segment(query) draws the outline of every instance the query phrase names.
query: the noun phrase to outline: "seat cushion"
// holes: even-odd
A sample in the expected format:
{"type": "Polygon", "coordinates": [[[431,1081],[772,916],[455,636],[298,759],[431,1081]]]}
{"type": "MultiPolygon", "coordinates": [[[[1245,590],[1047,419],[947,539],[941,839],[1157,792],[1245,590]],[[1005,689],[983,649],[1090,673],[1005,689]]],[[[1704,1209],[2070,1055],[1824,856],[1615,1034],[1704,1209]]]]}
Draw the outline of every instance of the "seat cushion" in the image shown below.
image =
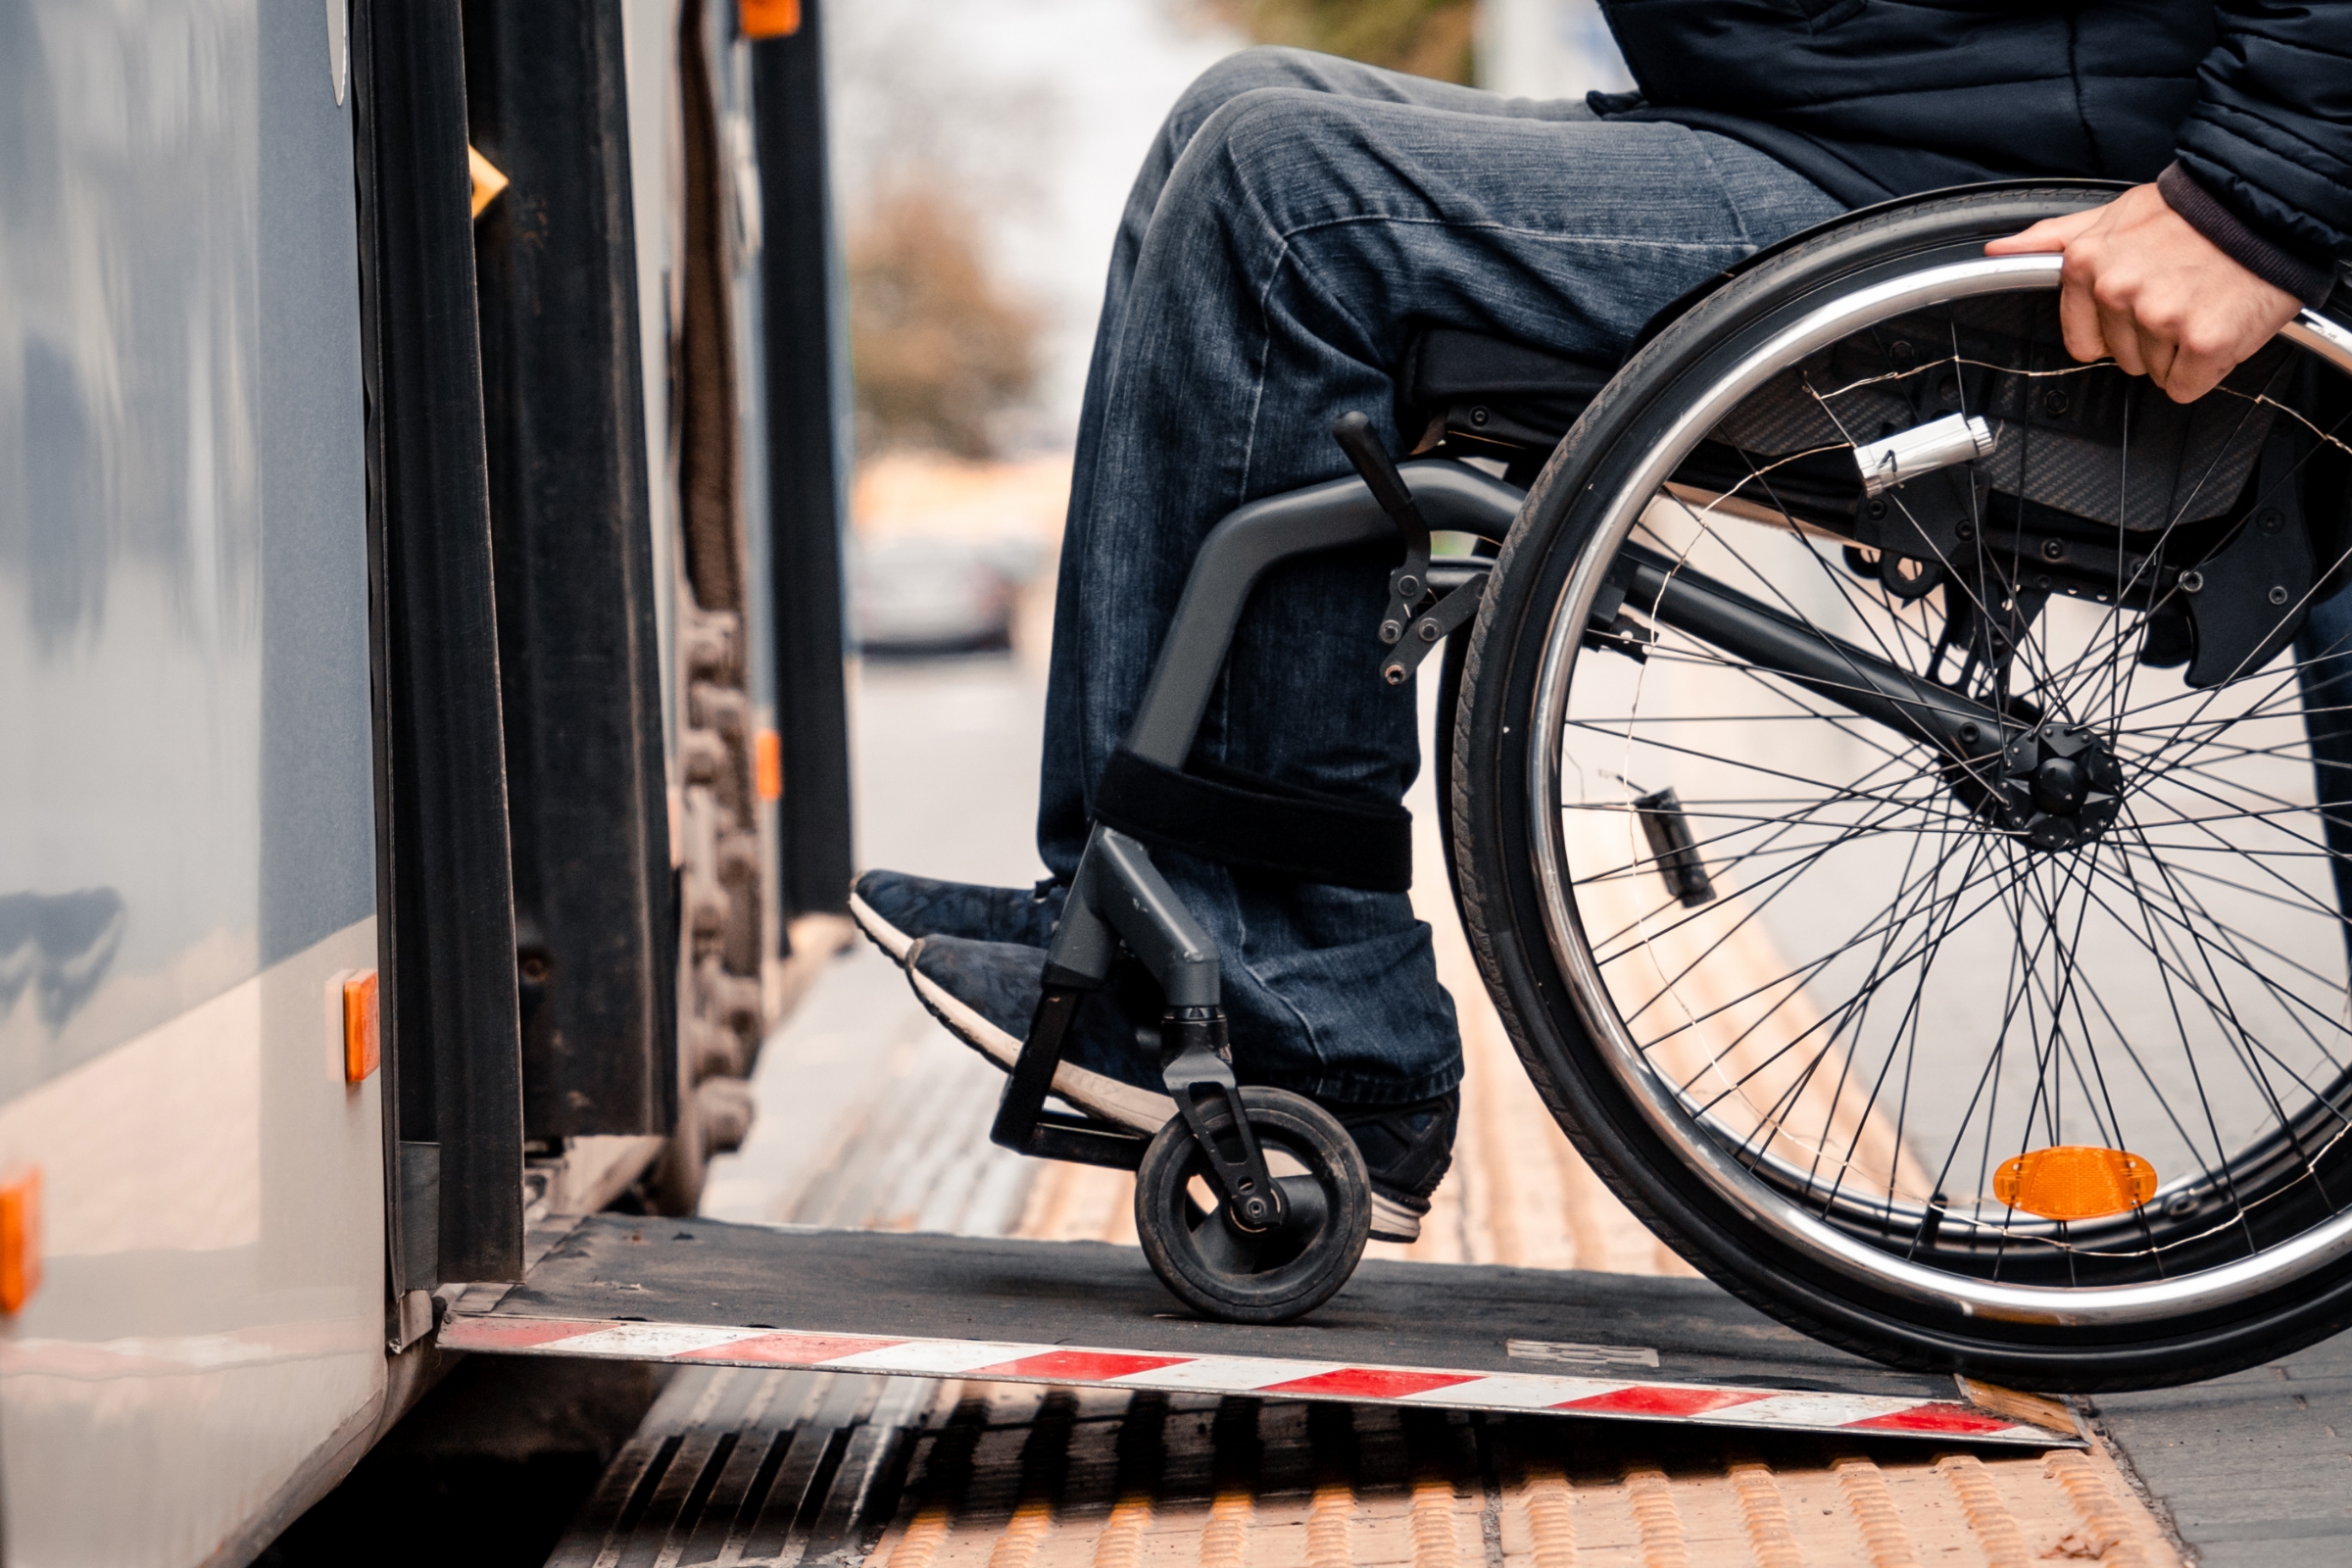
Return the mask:
{"type": "Polygon", "coordinates": [[[1446,326],[1423,329],[1409,345],[1396,376],[1396,423],[1407,450],[1425,450],[1443,440],[1549,451],[1607,381],[1615,367],[1589,364],[1505,340],[1446,326]]]}

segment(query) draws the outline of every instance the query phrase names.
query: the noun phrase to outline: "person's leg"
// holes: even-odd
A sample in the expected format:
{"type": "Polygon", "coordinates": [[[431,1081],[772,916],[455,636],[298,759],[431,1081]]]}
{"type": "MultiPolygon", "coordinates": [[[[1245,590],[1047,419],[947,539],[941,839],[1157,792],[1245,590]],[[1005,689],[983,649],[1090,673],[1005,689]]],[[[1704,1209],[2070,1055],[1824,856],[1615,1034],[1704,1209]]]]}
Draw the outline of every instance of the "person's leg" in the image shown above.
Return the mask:
{"type": "MultiPolygon", "coordinates": [[[[1293,48],[1260,47],[1230,56],[1200,74],[1171,109],[1138,172],[1117,229],[1082,404],[1060,564],[1049,688],[1049,730],[1066,730],[1077,722],[1078,690],[1072,630],[1078,564],[1085,558],[1093,517],[1101,434],[1135,270],[1168,177],[1200,129],[1224,106],[1248,93],[1281,89],[1399,107],[1416,107],[1484,118],[1592,122],[1592,114],[1581,100],[1515,99],[1293,48]]],[[[1074,752],[1049,744],[1041,767],[1040,851],[1047,865],[1062,880],[1073,870],[1087,832],[1086,792],[1093,782],[1074,752]]]]}
{"type": "Polygon", "coordinates": [[[2295,646],[2305,723],[2312,757],[2324,837],[2328,852],[2339,910],[2347,916],[2345,935],[2348,953],[2352,953],[2352,587],[2344,588],[2314,606],[2295,646]]]}
{"type": "MultiPolygon", "coordinates": [[[[1105,389],[1136,263],[1166,179],[1196,133],[1223,105],[1248,92],[1276,88],[1504,118],[1590,121],[1592,117],[1581,100],[1517,100],[1301,50],[1267,47],[1244,51],[1219,62],[1195,80],[1166,116],[1136,176],[1116,233],[1082,409],[1061,570],[1070,573],[1084,557],[1105,389]]],[[[1064,888],[1054,876],[1031,890],[971,886],[877,868],[860,876],[851,895],[851,913],[867,936],[902,964],[915,940],[928,934],[1044,946],[1058,916],[1064,888]]],[[[1064,880],[1074,866],[1087,830],[1085,785],[1075,754],[1049,745],[1041,770],[1041,857],[1064,880]]],[[[1077,641],[1067,633],[1075,586],[1058,601],[1049,705],[1074,723],[1077,675],[1068,654],[1077,641]]]]}
{"type": "MultiPolygon", "coordinates": [[[[1656,308],[1751,250],[1840,210],[1825,193],[1741,145],[1677,127],[1481,114],[1279,86],[1234,95],[1194,129],[1156,195],[1099,357],[1057,610],[1041,844],[1053,871],[1067,877],[1086,810],[1055,820],[1054,779],[1089,789],[1129,723],[1192,560],[1206,530],[1235,506],[1348,471],[1327,428],[1341,411],[1389,407],[1392,369],[1418,325],[1451,324],[1592,358],[1614,356],[1656,308]]],[[[1254,879],[1187,856],[1156,858],[1220,947],[1237,1064],[1247,1075],[1330,1102],[1396,1104],[1450,1090],[1460,1070],[1450,1006],[1436,979],[1428,936],[1403,896],[1254,879]]],[[[1371,800],[1397,801],[1418,767],[1412,694],[1378,681],[1374,638],[1392,550],[1302,563],[1274,575],[1251,601],[1200,744],[1202,755],[1235,767],[1371,800]]]]}

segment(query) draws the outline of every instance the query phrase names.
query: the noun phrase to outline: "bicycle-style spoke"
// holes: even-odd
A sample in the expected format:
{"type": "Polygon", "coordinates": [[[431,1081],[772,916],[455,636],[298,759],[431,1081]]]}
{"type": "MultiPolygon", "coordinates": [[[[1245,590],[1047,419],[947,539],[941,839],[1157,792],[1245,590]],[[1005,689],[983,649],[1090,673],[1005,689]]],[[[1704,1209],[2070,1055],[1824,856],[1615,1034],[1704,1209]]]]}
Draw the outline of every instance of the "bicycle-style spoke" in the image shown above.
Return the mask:
{"type": "MultiPolygon", "coordinates": [[[[2148,858],[2180,927],[2197,945],[2200,962],[2218,991],[2225,990],[2212,966],[2216,946],[2260,985],[2269,988],[2272,979],[2236,948],[2242,934],[2213,916],[2201,904],[2180,886],[2178,874],[2158,858],[2148,858]]],[[[2237,1022],[2233,1009],[2229,1016],[2230,1029],[2246,1053],[2245,1061],[2275,1113],[2283,1115],[2267,1077],[2254,1057],[2276,1055],[2237,1022]]],[[[2286,1014],[2293,1019],[2296,1010],[2290,1006],[2286,1014]]],[[[2331,1066],[2335,1064],[2332,1055],[2327,1056],[2331,1066]]]]}
{"type": "MultiPolygon", "coordinates": [[[[2191,988],[2202,1001],[2205,995],[2197,979],[2195,968],[2173,939],[2158,947],[2152,933],[2157,929],[2205,945],[2209,957],[2211,942],[2196,926],[2196,912],[2180,908],[2164,886],[2147,887],[2127,876],[2110,879],[2117,894],[2130,896],[2144,914],[2164,921],[2146,937],[2135,936],[2163,973],[2191,988]]],[[[2246,972],[2257,989],[2264,990],[2296,1024],[2336,1077],[2344,1065],[2311,1029],[2303,1013],[2331,1024],[2341,1015],[2321,1010],[2313,1003],[2278,986],[2236,948],[2237,933],[2211,921],[2215,934],[2221,937],[2232,963],[2246,972]]],[[[2257,1048],[2315,1094],[2320,1092],[2267,1046],[2257,1048]]],[[[2091,896],[2110,916],[2122,921],[2124,913],[2095,891],[2091,896]]]]}

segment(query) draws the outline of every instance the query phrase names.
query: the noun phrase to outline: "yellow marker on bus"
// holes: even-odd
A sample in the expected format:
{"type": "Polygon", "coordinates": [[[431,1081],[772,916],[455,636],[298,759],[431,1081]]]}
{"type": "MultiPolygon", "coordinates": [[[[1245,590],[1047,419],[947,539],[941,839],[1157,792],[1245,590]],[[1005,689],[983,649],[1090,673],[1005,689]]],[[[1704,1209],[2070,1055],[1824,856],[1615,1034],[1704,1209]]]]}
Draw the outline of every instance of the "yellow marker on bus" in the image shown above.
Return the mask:
{"type": "Polygon", "coordinates": [[[2006,1205],[2047,1219],[2064,1221],[2096,1218],[2126,1212],[2154,1197],[2159,1181],[2150,1161],[2125,1151],[2083,1146],[2059,1146],[2023,1153],[2004,1162],[1993,1175],[1994,1198],[2006,1205]]]}
{"type": "Polygon", "coordinates": [[[486,208],[509,185],[509,177],[478,151],[468,146],[470,183],[470,208],[472,217],[478,219],[486,208]]]}

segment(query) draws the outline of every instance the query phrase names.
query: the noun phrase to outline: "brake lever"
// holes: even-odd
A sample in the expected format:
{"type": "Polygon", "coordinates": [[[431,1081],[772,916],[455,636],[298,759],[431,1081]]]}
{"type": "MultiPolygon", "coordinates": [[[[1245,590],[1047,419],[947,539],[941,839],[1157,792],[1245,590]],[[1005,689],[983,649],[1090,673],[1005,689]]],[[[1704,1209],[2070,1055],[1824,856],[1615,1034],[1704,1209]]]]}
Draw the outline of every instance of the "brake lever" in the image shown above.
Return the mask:
{"type": "Polygon", "coordinates": [[[1402,477],[1375,432],[1370,418],[1354,410],[1339,416],[1330,432],[1404,540],[1405,560],[1390,577],[1390,603],[1379,629],[1381,643],[1393,647],[1401,641],[1426,591],[1431,550],[1430,530],[1402,477]]]}
{"type": "Polygon", "coordinates": [[[1390,602],[1379,629],[1380,642],[1395,651],[1383,658],[1380,675],[1389,685],[1402,685],[1434,646],[1476,614],[1489,574],[1483,573],[1440,599],[1426,613],[1415,614],[1430,589],[1431,532],[1402,477],[1363,413],[1350,411],[1335,419],[1331,433],[1405,541],[1405,558],[1390,578],[1390,602]]]}

